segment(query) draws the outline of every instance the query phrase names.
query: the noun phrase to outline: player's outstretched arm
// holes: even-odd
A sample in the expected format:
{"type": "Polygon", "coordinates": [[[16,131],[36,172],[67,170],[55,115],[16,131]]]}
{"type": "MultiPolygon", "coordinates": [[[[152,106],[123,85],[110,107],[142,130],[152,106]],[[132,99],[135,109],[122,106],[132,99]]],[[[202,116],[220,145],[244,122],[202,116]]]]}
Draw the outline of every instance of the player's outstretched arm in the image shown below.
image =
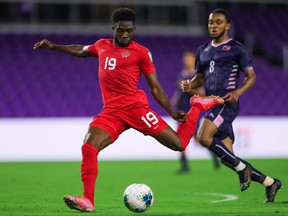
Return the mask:
{"type": "Polygon", "coordinates": [[[33,47],[33,49],[39,49],[43,48],[51,50],[53,50],[65,53],[78,57],[89,57],[93,56],[88,52],[88,50],[87,46],[81,45],[60,45],[52,43],[49,41],[45,39],[43,39],[35,44],[33,47]]]}
{"type": "Polygon", "coordinates": [[[146,78],[147,81],[151,92],[156,101],[162,106],[171,117],[176,120],[182,122],[184,122],[186,119],[187,114],[181,111],[174,112],[172,106],[168,97],[164,90],[158,81],[156,73],[157,72],[147,75],[146,78]]]}
{"type": "Polygon", "coordinates": [[[239,97],[250,89],[256,82],[256,77],[255,73],[253,69],[251,69],[244,72],[245,76],[245,78],[241,87],[233,91],[228,93],[222,97],[226,102],[231,103],[236,103],[239,99],[239,97]]]}

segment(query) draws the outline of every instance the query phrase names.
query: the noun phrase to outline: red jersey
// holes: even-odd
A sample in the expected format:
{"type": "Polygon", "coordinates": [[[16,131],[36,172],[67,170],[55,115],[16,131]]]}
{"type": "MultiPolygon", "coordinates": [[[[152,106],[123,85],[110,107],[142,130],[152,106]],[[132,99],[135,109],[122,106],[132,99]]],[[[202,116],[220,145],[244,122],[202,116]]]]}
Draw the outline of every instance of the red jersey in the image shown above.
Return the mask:
{"type": "Polygon", "coordinates": [[[88,51],[94,56],[99,58],[99,63],[98,76],[104,105],[104,109],[111,108],[122,108],[130,106],[136,107],[140,106],[147,105],[148,101],[145,92],[142,90],[138,89],[138,82],[142,73],[146,76],[152,73],[156,72],[156,70],[152,60],[151,54],[148,49],[140,45],[134,41],[130,42],[129,46],[125,47],[115,46],[112,39],[100,39],[95,44],[88,46],[88,51]]]}

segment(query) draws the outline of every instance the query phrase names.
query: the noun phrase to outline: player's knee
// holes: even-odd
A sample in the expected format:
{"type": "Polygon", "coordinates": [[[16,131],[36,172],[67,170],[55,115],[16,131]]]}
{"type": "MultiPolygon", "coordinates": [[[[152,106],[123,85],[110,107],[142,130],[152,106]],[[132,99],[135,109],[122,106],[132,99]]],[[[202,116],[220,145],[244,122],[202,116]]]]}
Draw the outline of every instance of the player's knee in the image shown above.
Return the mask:
{"type": "Polygon", "coordinates": [[[206,147],[209,147],[211,145],[213,138],[204,134],[202,134],[199,136],[199,140],[200,144],[206,147]]]}
{"type": "Polygon", "coordinates": [[[182,152],[183,150],[182,144],[180,140],[179,141],[174,143],[173,148],[174,151],[178,151],[182,152]]]}
{"type": "Polygon", "coordinates": [[[89,130],[86,135],[84,139],[83,144],[87,143],[95,147],[100,151],[107,147],[108,146],[112,143],[111,138],[109,134],[103,130],[99,128],[96,128],[90,127],[89,130]]]}
{"type": "Polygon", "coordinates": [[[181,145],[177,145],[177,149],[174,151],[179,151],[180,152],[184,151],[183,146],[182,148],[182,143],[181,145]]]}
{"type": "Polygon", "coordinates": [[[166,147],[168,147],[174,151],[182,151],[183,149],[182,150],[182,146],[181,142],[174,142],[172,143],[168,146],[166,147]]]}

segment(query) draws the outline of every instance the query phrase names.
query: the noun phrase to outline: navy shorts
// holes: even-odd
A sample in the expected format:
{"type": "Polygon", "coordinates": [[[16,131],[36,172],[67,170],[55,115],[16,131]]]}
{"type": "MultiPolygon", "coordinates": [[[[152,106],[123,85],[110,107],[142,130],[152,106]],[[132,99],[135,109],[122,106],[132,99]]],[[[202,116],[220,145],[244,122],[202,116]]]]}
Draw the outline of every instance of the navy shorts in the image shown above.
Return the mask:
{"type": "Polygon", "coordinates": [[[210,120],[215,124],[218,129],[217,133],[213,136],[221,140],[225,139],[225,138],[229,137],[234,141],[235,138],[234,135],[232,123],[236,117],[237,117],[240,111],[240,107],[238,103],[234,103],[236,104],[225,104],[221,106],[217,106],[207,111],[205,117],[206,118],[210,120]]]}

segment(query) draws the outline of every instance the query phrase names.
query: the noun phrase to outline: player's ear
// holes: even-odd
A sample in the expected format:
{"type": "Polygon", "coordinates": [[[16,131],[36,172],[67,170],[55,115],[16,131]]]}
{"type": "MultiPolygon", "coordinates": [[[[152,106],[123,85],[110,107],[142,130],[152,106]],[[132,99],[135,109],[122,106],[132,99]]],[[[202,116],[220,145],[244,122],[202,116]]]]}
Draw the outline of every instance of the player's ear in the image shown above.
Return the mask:
{"type": "Polygon", "coordinates": [[[231,23],[227,23],[226,26],[226,28],[225,28],[227,32],[229,30],[231,25],[229,24],[231,23]]]}

